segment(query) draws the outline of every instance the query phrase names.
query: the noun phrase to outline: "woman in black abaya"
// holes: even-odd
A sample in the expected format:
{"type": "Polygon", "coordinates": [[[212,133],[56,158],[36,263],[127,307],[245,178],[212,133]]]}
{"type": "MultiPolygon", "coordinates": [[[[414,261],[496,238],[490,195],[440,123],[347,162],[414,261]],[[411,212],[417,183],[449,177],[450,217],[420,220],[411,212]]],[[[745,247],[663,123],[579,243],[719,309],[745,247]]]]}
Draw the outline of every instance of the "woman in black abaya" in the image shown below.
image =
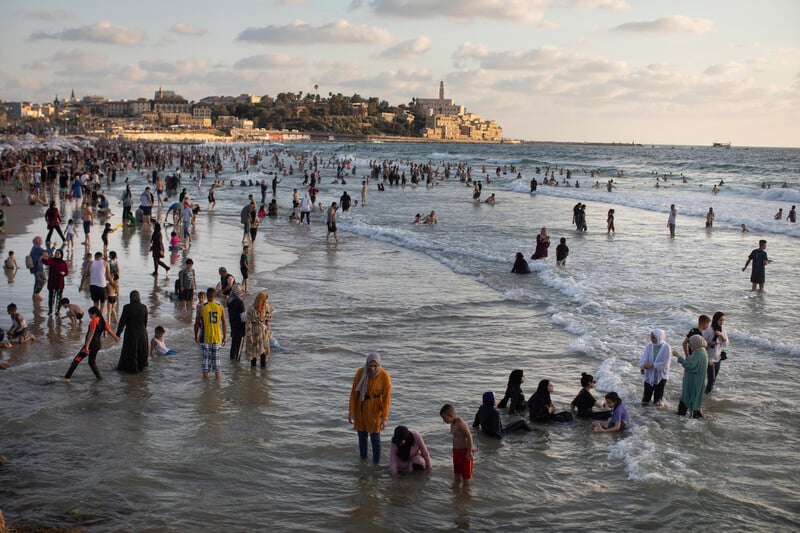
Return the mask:
{"type": "Polygon", "coordinates": [[[130,293],[130,303],[124,306],[119,321],[116,332],[119,337],[124,330],[124,335],[121,354],[117,367],[120,371],[133,374],[143,371],[148,364],[148,353],[149,347],[147,333],[148,308],[140,300],[140,293],[135,290],[130,293]]]}

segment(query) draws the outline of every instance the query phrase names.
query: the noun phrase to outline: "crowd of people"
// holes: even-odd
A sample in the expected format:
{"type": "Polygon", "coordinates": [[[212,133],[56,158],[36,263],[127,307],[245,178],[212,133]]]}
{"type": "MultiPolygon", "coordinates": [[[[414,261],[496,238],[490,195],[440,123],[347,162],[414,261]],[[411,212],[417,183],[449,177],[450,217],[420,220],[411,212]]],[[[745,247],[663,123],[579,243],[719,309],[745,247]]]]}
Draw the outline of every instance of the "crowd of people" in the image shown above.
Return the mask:
{"type": "MultiPolygon", "coordinates": [[[[529,423],[544,424],[573,422],[574,417],[591,421],[595,433],[613,433],[624,432],[632,427],[632,420],[627,408],[616,391],[608,391],[600,401],[593,394],[596,382],[592,375],[584,372],[580,378],[580,389],[571,403],[569,411],[558,411],[551,398],[555,383],[548,379],[540,380],[534,393],[526,400],[522,387],[526,377],[522,368],[510,372],[504,395],[499,401],[492,390],[484,392],[472,426],[484,436],[500,439],[513,432],[532,430],[529,423]],[[511,420],[504,424],[499,409],[504,409],[511,420]]],[[[677,415],[703,419],[702,409],[703,397],[712,393],[720,372],[721,362],[727,359],[728,337],[723,328],[727,317],[719,310],[712,317],[700,315],[696,327],[689,330],[682,343],[683,354],[668,345],[664,330],[654,328],[638,362],[643,381],[642,406],[662,406],[665,389],[670,377],[671,360],[675,359],[684,369],[677,415]]],[[[380,433],[388,425],[392,388],[390,376],[384,368],[379,354],[371,353],[355,374],[350,394],[348,419],[357,433],[360,458],[368,460],[370,446],[373,464],[379,464],[381,457],[380,433]]],[[[431,470],[432,462],[422,435],[404,425],[395,427],[389,452],[389,466],[391,474],[431,470]]],[[[453,443],[453,470],[456,483],[469,483],[473,473],[474,447],[472,435],[465,421],[458,416],[453,405],[445,403],[439,414],[450,427],[453,443]]]]}
{"type": "MultiPolygon", "coordinates": [[[[107,145],[61,161],[46,153],[28,171],[39,176],[32,185],[38,201],[50,195],[49,208],[45,211],[46,237],[36,236],[25,263],[34,278],[33,299],[40,299],[45,286],[48,290],[48,314],[59,317],[62,309],[73,327],[80,327],[88,314],[86,336],[64,376],[68,381],[84,358],[97,378],[102,378],[95,361],[105,335],[122,342],[117,370],[128,373],[143,372],[151,358],[176,354],[167,345],[165,328],[159,325],[148,335],[148,310],[138,290],[133,290],[117,319],[118,298],[123,280],[115,251],[109,249],[109,236],[115,231],[143,226],[142,239],[148,239],[154,277],[173,268],[164,262],[165,250],[189,252],[200,207],[185,188],[178,194],[184,172],[200,186],[213,173],[214,179],[208,190],[208,211],[214,210],[224,159],[236,159],[238,168],[263,170],[267,155],[259,150],[254,154],[232,148],[188,152],[173,147],[107,145]],[[122,224],[115,228],[107,221],[112,215],[101,182],[105,177],[109,186],[119,174],[138,171],[148,184],[139,196],[139,205],[134,212],[133,193],[127,179],[122,198],[122,224]],[[83,231],[85,255],[78,292],[88,289],[92,305],[85,314],[75,297],[64,297],[66,280],[80,227],[83,231]],[[102,250],[92,254],[91,233],[97,218],[103,222],[102,250]],[[61,211],[69,206],[79,211],[81,226],[69,217],[64,229],[61,211]],[[162,228],[171,213],[174,230],[166,247],[162,228]],[[162,220],[152,211],[177,196],[162,220]],[[177,169],[165,179],[161,177],[168,167],[177,169]]],[[[245,303],[261,218],[277,215],[277,176],[303,178],[308,187],[302,198],[294,188],[290,221],[310,224],[320,178],[318,158],[293,154],[298,169],[273,155],[272,200],[266,208],[267,181],[245,184],[261,187],[260,210],[252,193],[240,213],[243,229],[238,282],[225,266],[219,268],[219,282],[202,290],[191,257],[185,257],[173,291],[177,308],[193,312],[193,338],[200,346],[201,371],[204,378],[221,375],[221,348],[229,342],[231,361],[248,360],[252,368],[266,366],[270,357],[272,308],[266,291],[257,291],[249,308],[245,303]]],[[[472,427],[493,438],[531,429],[530,424],[567,423],[575,417],[592,420],[595,432],[624,432],[632,426],[631,418],[618,393],[609,390],[600,401],[592,394],[596,383],[593,375],[582,373],[579,390],[568,411],[559,411],[552,402],[553,382],[543,378],[528,401],[521,388],[525,380],[523,369],[511,371],[504,396],[498,401],[493,392],[485,391],[472,427]],[[512,419],[503,424],[499,407],[512,419]]],[[[684,369],[678,414],[701,418],[703,396],[712,392],[726,353],[725,315],[719,311],[711,318],[703,314],[684,340],[682,355],[667,345],[664,330],[654,329],[639,361],[644,387],[642,405],[662,403],[673,357],[684,369]]],[[[388,424],[392,382],[377,353],[371,353],[354,377],[349,402],[348,420],[357,432],[360,458],[378,463],[381,458],[380,434],[388,424]]],[[[394,429],[388,460],[392,474],[431,469],[432,462],[421,433],[402,425],[394,429]]],[[[448,403],[439,412],[452,434],[454,471],[457,481],[466,482],[472,477],[474,445],[469,426],[448,403]]],[[[396,165],[370,161],[370,175],[362,181],[361,206],[366,206],[369,179],[378,181],[379,189],[406,184],[406,174],[396,165]]],[[[5,336],[20,343],[34,341],[23,315],[12,302],[7,309],[13,323],[5,336]]],[[[351,210],[351,199],[346,192],[325,211],[327,234],[338,244],[337,212],[351,210]]],[[[753,287],[763,289],[766,241],[762,240],[745,265],[753,264],[753,287]]],[[[432,165],[410,165],[410,183],[433,185],[441,173],[432,165]]],[[[551,240],[546,227],[540,228],[530,260],[547,259],[551,240]]],[[[471,184],[472,168],[445,164],[441,179],[456,177],[471,184]]],[[[578,232],[587,232],[585,204],[578,202],[572,216],[578,232]]],[[[556,248],[556,263],[564,267],[570,250],[563,236],[556,248]]],[[[517,252],[512,273],[525,274],[531,271],[523,253],[517,252]]],[[[335,161],[338,183],[344,182],[350,161],[335,161]]],[[[434,210],[426,216],[416,215],[413,224],[438,224],[434,210]]],[[[667,224],[672,238],[675,234],[677,210],[672,204],[667,224]]],[[[615,233],[614,208],[607,213],[607,234],[615,233]]],[[[484,184],[473,182],[473,199],[479,202],[484,184]]],[[[11,251],[4,268],[19,269],[11,251]]],[[[548,185],[555,181],[554,169],[546,169],[548,185]]],[[[710,208],[706,224],[711,227],[715,215],[710,208]]],[[[18,161],[16,167],[24,177],[25,162],[18,161]]],[[[794,205],[787,219],[794,223],[794,205]]],[[[539,185],[534,177],[532,191],[539,185]]]]}

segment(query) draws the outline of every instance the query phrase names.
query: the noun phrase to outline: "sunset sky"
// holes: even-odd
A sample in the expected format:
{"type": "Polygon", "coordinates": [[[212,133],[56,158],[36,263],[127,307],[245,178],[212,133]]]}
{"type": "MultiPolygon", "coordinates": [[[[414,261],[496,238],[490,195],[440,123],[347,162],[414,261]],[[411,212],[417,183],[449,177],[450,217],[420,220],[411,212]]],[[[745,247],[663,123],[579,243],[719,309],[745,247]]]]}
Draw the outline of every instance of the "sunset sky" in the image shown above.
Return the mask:
{"type": "Polygon", "coordinates": [[[300,91],[351,95],[376,96],[392,104],[409,103],[413,97],[436,97],[440,80],[445,81],[446,95],[472,112],[497,121],[510,139],[709,145],[714,141],[753,146],[800,146],[800,2],[795,0],[731,1],[539,0],[263,0],[218,2],[141,0],[136,2],[4,0],[0,22],[0,100],[44,102],[70,95],[101,95],[110,99],[151,98],[160,85],[194,101],[209,95],[270,94],[300,91]]]}

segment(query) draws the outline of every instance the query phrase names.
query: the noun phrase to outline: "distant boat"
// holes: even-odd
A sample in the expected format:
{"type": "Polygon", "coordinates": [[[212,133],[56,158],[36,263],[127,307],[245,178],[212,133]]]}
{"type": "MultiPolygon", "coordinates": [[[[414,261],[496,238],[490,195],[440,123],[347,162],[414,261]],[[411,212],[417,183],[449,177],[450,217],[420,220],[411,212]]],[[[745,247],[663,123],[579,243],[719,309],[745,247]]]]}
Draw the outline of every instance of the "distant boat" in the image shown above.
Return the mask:
{"type": "Polygon", "coordinates": [[[712,147],[717,148],[723,148],[730,149],[731,145],[730,141],[726,143],[718,142],[713,142],[712,147]]]}

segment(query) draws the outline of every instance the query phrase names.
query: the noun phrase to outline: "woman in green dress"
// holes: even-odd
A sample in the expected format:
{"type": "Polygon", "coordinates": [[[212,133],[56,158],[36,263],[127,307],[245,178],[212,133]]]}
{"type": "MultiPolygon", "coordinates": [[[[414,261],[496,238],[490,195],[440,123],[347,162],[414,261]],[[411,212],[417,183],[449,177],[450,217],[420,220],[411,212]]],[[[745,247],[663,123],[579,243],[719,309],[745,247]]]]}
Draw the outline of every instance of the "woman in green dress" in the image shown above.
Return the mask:
{"type": "Polygon", "coordinates": [[[706,349],[707,344],[701,335],[694,335],[688,340],[692,349],[691,354],[688,358],[683,358],[677,351],[673,350],[673,356],[677,357],[678,363],[684,367],[684,372],[681,396],[678,408],[678,414],[682,416],[691,411],[693,418],[702,418],[701,407],[704,394],[708,362],[708,355],[706,349]]]}

